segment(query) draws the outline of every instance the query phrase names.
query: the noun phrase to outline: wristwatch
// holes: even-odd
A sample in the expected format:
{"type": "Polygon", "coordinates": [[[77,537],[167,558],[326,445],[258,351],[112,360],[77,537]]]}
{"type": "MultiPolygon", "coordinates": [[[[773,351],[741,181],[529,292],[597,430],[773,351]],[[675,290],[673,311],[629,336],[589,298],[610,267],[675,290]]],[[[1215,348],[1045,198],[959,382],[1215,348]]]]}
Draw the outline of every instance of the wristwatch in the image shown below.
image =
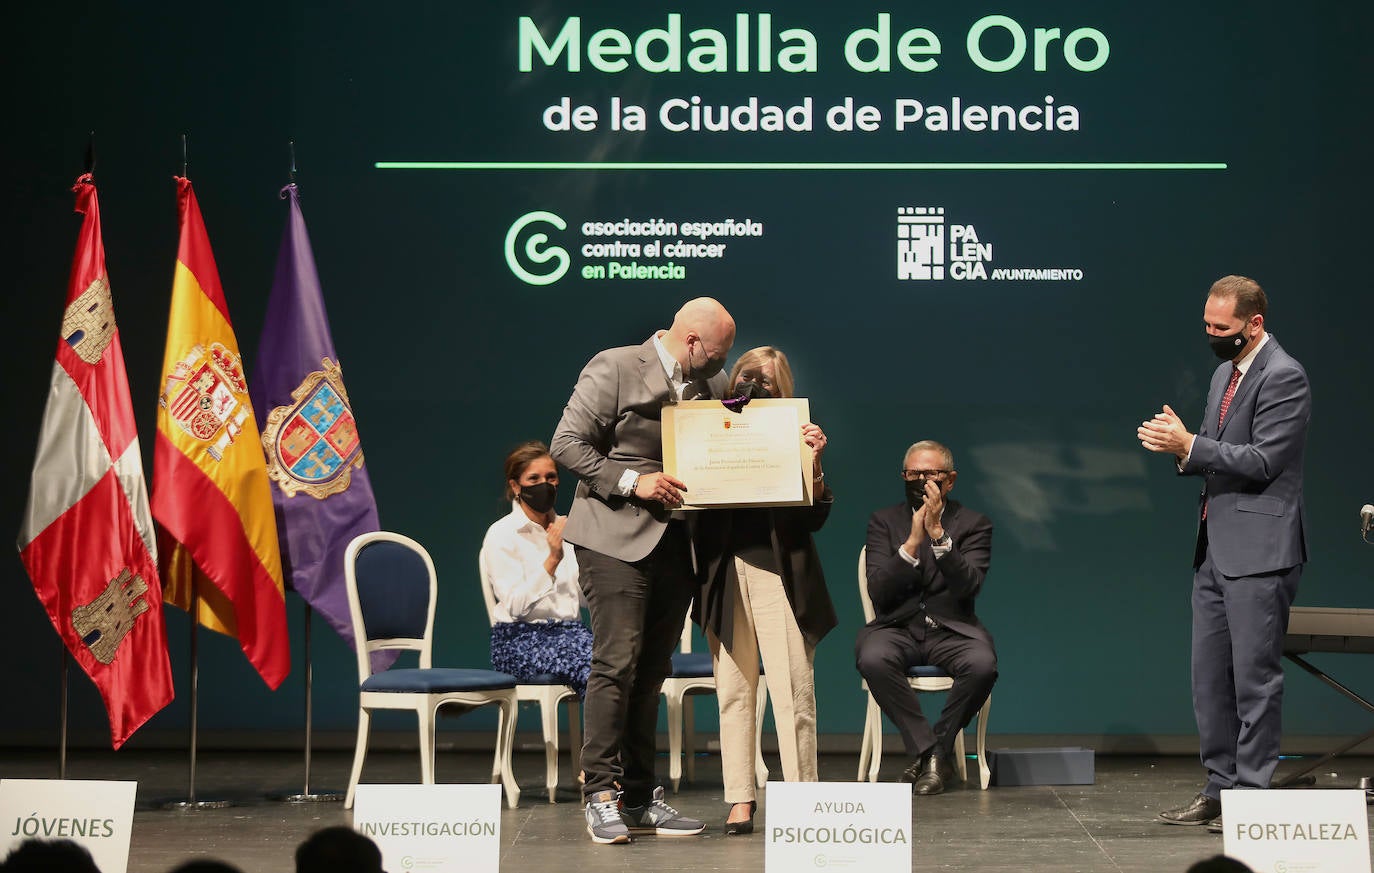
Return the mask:
{"type": "Polygon", "coordinates": [[[930,544],[934,547],[939,547],[944,548],[952,546],[952,540],[947,532],[938,540],[932,540],[930,544]]]}

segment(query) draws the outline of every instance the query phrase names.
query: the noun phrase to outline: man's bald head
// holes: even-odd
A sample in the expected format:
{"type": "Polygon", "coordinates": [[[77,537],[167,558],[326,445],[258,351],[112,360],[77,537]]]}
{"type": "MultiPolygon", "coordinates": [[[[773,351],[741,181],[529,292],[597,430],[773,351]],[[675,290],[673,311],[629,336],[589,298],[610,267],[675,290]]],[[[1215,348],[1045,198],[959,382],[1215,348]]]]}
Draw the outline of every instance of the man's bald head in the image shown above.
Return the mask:
{"type": "Polygon", "coordinates": [[[727,350],[733,343],[735,328],[734,320],[720,302],[711,297],[699,297],[686,302],[676,314],[670,332],[684,339],[687,331],[695,331],[703,340],[723,342],[727,350]]]}

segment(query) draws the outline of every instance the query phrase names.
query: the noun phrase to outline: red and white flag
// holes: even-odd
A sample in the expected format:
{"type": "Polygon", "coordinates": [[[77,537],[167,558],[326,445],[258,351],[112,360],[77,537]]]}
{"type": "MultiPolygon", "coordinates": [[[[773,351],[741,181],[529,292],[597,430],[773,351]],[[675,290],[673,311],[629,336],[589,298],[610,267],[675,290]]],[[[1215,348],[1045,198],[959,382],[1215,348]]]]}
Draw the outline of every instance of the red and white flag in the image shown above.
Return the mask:
{"type": "Polygon", "coordinates": [[[20,554],[38,595],[60,637],[100,691],[108,710],[113,747],[118,748],[144,723],[173,699],[174,691],[167,649],[153,528],[123,356],[107,277],[96,188],[89,173],[75,183],[76,211],[84,215],[70,277],[67,298],[19,542],[20,554]]]}

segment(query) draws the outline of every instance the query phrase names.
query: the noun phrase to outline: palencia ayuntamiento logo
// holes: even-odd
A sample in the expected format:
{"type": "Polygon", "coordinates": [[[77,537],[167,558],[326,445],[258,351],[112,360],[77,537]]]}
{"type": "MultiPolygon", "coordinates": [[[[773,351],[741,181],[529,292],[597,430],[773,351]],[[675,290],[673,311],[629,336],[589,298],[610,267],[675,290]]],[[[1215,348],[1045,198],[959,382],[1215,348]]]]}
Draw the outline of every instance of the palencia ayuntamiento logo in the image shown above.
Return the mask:
{"type": "Polygon", "coordinates": [[[1061,266],[1047,267],[994,266],[994,244],[990,237],[980,234],[972,223],[956,223],[948,217],[944,206],[898,206],[895,227],[897,279],[911,281],[967,280],[980,281],[1080,281],[1083,277],[1082,268],[1061,266]]]}

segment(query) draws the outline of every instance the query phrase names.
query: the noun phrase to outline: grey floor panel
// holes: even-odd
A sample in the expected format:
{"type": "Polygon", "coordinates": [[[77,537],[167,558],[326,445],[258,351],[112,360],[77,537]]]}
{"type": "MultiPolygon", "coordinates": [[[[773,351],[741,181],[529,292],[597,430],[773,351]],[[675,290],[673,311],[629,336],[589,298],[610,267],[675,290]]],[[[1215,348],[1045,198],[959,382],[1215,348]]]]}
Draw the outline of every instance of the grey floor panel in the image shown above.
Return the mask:
{"type": "MultiPolygon", "coordinates": [[[[914,871],[976,871],[988,873],[1182,873],[1193,861],[1221,852],[1221,838],[1200,828],[1165,827],[1154,820],[1157,810],[1186,802],[1199,788],[1203,773],[1194,758],[1098,757],[1095,785],[977,789],[962,785],[937,798],[914,798],[914,871]]],[[[162,873],[193,857],[224,859],[248,873],[293,873],[293,848],[316,828],[352,822],[340,803],[289,804],[267,799],[271,792],[300,790],[303,774],[300,754],[214,751],[201,753],[197,775],[197,797],[233,799],[235,807],[174,813],[160,808],[160,801],[186,798],[188,769],[185,753],[168,751],[80,751],[71,755],[68,774],[75,779],[135,779],[139,784],[129,873],[162,873]]],[[[764,864],[764,835],[726,838],[719,829],[724,816],[718,757],[698,756],[696,781],[669,799],[679,810],[708,821],[708,833],[698,838],[646,837],[629,846],[596,846],[587,839],[576,790],[565,775],[558,805],[546,802],[541,755],[520,753],[514,766],[523,790],[520,808],[501,812],[503,871],[674,873],[678,871],[762,871],[764,864]]],[[[56,775],[55,752],[0,748],[0,775],[13,778],[49,778],[56,775]]],[[[415,752],[373,752],[362,778],[372,782],[418,782],[418,762],[415,752]]],[[[486,781],[491,759],[482,754],[447,752],[440,754],[436,773],[440,781],[486,781]]],[[[1374,759],[1349,757],[1326,765],[1316,787],[1353,787],[1360,776],[1374,774],[1374,759]]],[[[340,752],[316,753],[311,787],[346,788],[350,755],[340,752]]],[[[821,778],[834,781],[852,781],[858,763],[853,755],[823,755],[821,778]]],[[[889,757],[882,777],[893,778],[900,772],[901,760],[889,757]]],[[[766,827],[766,792],[756,822],[766,827]]]]}

